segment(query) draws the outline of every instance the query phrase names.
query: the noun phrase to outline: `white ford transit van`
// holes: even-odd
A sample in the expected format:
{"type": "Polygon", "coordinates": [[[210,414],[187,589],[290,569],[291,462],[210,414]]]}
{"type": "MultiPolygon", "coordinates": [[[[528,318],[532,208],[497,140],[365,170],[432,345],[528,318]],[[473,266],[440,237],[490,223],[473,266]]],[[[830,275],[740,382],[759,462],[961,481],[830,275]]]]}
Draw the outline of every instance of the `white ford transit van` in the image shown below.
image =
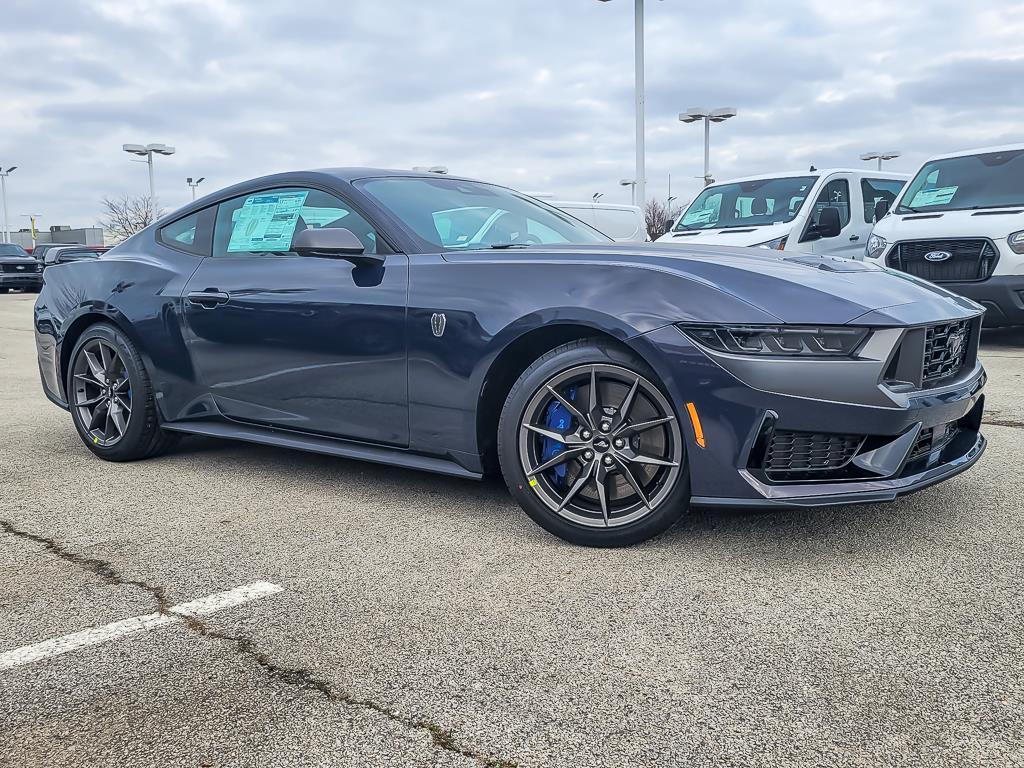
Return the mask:
{"type": "Polygon", "coordinates": [[[906,187],[888,214],[878,221],[866,245],[865,258],[933,282],[986,306],[985,326],[1024,325],[1024,144],[1007,146],[966,151],[936,157],[926,162],[906,187]]]}
{"type": "Polygon", "coordinates": [[[670,231],[658,239],[659,243],[692,243],[764,247],[787,251],[860,258],[875,219],[876,204],[882,201],[893,202],[909,176],[891,172],[841,169],[826,169],[803,172],[767,174],[728,181],[706,187],[690,204],[670,231]]]}
{"type": "Polygon", "coordinates": [[[614,240],[622,242],[644,242],[647,238],[646,225],[643,213],[640,206],[603,203],[545,200],[549,204],[562,210],[592,226],[614,240]]]}

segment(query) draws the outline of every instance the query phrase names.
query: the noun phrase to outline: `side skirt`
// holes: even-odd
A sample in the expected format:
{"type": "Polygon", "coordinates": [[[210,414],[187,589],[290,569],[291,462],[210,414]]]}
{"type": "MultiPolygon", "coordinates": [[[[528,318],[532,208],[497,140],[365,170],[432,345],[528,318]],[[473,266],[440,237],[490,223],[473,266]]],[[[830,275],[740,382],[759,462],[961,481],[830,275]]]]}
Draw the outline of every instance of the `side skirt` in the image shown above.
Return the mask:
{"type": "Polygon", "coordinates": [[[209,421],[184,421],[162,424],[164,430],[242,441],[271,446],[288,448],[321,454],[425,471],[467,479],[480,480],[482,475],[464,468],[452,460],[415,454],[407,451],[364,444],[264,427],[209,421]]]}

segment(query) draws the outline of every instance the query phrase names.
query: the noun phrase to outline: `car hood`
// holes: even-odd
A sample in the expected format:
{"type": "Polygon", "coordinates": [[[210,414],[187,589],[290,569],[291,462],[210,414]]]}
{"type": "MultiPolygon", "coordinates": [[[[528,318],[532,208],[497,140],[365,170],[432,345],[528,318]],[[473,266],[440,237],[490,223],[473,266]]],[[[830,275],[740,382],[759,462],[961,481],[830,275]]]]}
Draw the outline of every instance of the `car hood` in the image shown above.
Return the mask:
{"type": "Polygon", "coordinates": [[[1024,229],[1024,210],[1016,208],[953,211],[902,215],[890,214],[876,224],[872,231],[890,242],[929,239],[942,239],[958,237],[986,237],[994,240],[1004,238],[1009,234],[1024,229]]]}
{"type": "MultiPolygon", "coordinates": [[[[976,315],[983,311],[982,307],[970,300],[915,277],[870,263],[834,257],[806,255],[787,256],[774,250],[717,246],[665,246],[652,244],[547,247],[530,258],[569,258],[597,262],[627,264],[698,282],[748,303],[786,323],[839,324],[858,322],[871,325],[924,323],[976,315]]],[[[533,248],[515,252],[524,255],[533,248]]]]}
{"type": "Polygon", "coordinates": [[[655,241],[659,244],[667,244],[684,245],[697,243],[730,246],[749,246],[756,245],[782,237],[788,234],[792,228],[790,224],[779,224],[753,227],[721,228],[714,228],[703,230],[690,230],[678,232],[670,231],[655,241]]]}
{"type": "Polygon", "coordinates": [[[39,263],[33,256],[5,255],[0,255],[0,264],[13,264],[34,265],[39,263]]]}

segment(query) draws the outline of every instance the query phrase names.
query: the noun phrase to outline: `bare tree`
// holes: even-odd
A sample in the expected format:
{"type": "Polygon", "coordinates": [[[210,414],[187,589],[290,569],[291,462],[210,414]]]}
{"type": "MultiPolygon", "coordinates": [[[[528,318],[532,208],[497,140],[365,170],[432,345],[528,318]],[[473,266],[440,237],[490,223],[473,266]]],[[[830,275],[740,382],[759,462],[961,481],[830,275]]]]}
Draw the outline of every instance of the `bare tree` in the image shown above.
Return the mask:
{"type": "Polygon", "coordinates": [[[678,208],[670,208],[668,204],[656,199],[650,199],[644,207],[644,215],[647,232],[650,239],[654,240],[668,232],[680,212],[678,208]]]}
{"type": "Polygon", "coordinates": [[[104,212],[100,219],[100,224],[118,242],[126,239],[155,221],[163,212],[155,209],[153,202],[149,196],[135,196],[131,197],[124,195],[115,199],[104,197],[102,201],[104,212]]]}

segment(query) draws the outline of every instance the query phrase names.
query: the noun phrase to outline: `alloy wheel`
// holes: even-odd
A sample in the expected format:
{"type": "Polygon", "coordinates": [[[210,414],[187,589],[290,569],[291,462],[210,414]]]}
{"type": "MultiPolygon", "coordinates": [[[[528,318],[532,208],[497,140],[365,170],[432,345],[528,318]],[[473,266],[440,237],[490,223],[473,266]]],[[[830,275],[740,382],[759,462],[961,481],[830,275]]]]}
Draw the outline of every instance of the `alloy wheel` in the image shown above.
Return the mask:
{"type": "Polygon", "coordinates": [[[592,527],[613,527],[632,523],[653,512],[674,486],[681,470],[683,449],[680,428],[671,406],[655,385],[630,369],[605,363],[578,366],[553,376],[539,388],[527,404],[520,423],[519,457],[530,486],[553,512],[575,523],[592,527]]]}
{"type": "Polygon", "coordinates": [[[81,423],[87,431],[89,440],[95,445],[110,447],[118,443],[124,436],[131,418],[132,406],[132,391],[127,369],[117,349],[108,341],[97,338],[89,341],[80,349],[73,368],[72,385],[72,399],[81,423]]]}

